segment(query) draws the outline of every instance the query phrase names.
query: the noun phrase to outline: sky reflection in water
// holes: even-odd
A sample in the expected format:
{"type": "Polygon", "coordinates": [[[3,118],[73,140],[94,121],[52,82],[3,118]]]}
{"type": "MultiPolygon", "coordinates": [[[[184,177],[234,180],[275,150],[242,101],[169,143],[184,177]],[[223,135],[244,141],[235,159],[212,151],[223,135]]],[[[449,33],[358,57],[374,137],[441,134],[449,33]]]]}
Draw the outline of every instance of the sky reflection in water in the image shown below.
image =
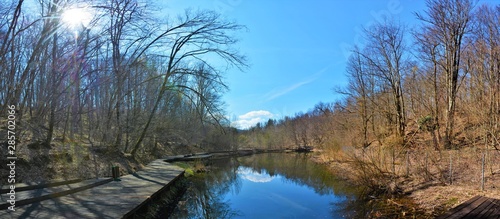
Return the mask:
{"type": "Polygon", "coordinates": [[[248,167],[240,166],[237,171],[239,183],[239,189],[227,193],[223,200],[231,205],[232,210],[237,211],[240,215],[236,218],[332,218],[332,212],[336,212],[334,208],[339,207],[334,204],[343,202],[347,198],[336,196],[333,194],[317,194],[314,189],[306,185],[301,185],[278,174],[272,176],[263,168],[259,173],[248,167]]]}
{"type": "Polygon", "coordinates": [[[239,167],[237,171],[239,178],[257,183],[263,183],[270,182],[274,179],[277,178],[281,178],[281,176],[270,176],[264,169],[262,174],[255,171],[250,168],[246,167],[239,167]]]}
{"type": "Polygon", "coordinates": [[[354,202],[356,189],[347,183],[334,177],[326,167],[312,163],[307,155],[297,154],[270,153],[236,158],[216,159],[210,161],[211,172],[204,174],[198,174],[190,178],[190,185],[171,218],[299,218],[356,218],[351,213],[359,210],[354,202]]]}

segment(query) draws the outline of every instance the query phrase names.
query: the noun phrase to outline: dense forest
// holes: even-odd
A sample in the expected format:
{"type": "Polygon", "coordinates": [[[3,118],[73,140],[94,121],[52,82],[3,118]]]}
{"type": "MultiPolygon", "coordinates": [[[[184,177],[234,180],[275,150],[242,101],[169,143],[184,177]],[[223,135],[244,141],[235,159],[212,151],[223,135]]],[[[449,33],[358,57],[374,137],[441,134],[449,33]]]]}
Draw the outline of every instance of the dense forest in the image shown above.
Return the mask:
{"type": "MultiPolygon", "coordinates": [[[[234,35],[245,27],[225,20],[217,12],[188,10],[175,15],[162,15],[158,10],[159,6],[149,1],[125,0],[99,1],[19,1],[0,1],[0,91],[1,139],[7,139],[9,118],[16,119],[11,131],[15,131],[15,155],[23,161],[41,160],[37,166],[50,167],[48,160],[62,157],[73,163],[89,163],[83,160],[90,157],[91,151],[106,154],[126,155],[135,159],[157,154],[162,155],[160,149],[181,145],[193,145],[209,150],[219,147],[226,147],[232,141],[234,130],[226,119],[221,97],[228,88],[224,81],[224,73],[230,68],[247,69],[246,58],[233,48],[238,41],[234,35]]],[[[2,148],[2,154],[7,154],[7,140],[2,148]]],[[[36,171],[25,170],[34,176],[36,171]]]]}

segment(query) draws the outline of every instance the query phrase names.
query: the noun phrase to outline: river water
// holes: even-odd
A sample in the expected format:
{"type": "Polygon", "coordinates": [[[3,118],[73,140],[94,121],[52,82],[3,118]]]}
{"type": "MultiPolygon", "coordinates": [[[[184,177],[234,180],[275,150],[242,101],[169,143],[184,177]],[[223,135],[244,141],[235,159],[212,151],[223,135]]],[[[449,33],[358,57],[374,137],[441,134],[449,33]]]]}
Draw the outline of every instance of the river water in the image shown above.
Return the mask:
{"type": "Polygon", "coordinates": [[[307,154],[266,153],[243,157],[210,160],[208,165],[210,170],[208,173],[198,174],[189,178],[189,187],[176,208],[171,218],[353,218],[364,214],[360,207],[356,205],[356,189],[343,181],[334,177],[324,166],[311,162],[307,154]]]}

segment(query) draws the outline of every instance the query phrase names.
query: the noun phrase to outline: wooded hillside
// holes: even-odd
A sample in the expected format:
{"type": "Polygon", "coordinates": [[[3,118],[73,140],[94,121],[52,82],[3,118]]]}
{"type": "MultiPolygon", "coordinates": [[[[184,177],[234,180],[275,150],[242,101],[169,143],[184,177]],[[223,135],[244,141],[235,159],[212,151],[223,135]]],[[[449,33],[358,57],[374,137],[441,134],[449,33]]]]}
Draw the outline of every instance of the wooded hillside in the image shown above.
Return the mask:
{"type": "Polygon", "coordinates": [[[431,182],[450,185],[456,183],[478,188],[493,188],[498,180],[500,152],[499,140],[500,92],[500,6],[486,4],[482,5],[470,0],[429,0],[425,11],[414,13],[419,24],[413,28],[390,18],[364,29],[364,44],[355,46],[348,60],[345,72],[348,79],[347,87],[335,87],[333,91],[341,94],[345,97],[333,103],[319,103],[306,113],[299,113],[294,116],[259,124],[238,136],[241,144],[252,147],[271,148],[295,148],[299,146],[313,146],[323,152],[319,158],[326,163],[338,162],[346,164],[336,168],[341,172],[351,168],[350,177],[362,185],[368,185],[372,190],[394,193],[401,192],[399,187],[408,182],[408,177],[421,185],[431,182]]]}
{"type": "Polygon", "coordinates": [[[243,26],[227,21],[215,12],[189,10],[173,15],[161,15],[150,1],[131,0],[93,1],[19,1],[0,1],[0,91],[1,139],[7,135],[7,113],[10,106],[15,107],[17,154],[19,158],[30,160],[43,153],[37,149],[46,149],[51,156],[61,154],[70,156],[76,164],[91,151],[101,151],[117,154],[129,154],[133,157],[154,155],[162,149],[178,145],[195,145],[202,148],[226,147],[231,141],[233,131],[226,120],[221,97],[228,88],[223,79],[224,72],[229,68],[246,68],[246,58],[233,48],[238,41],[234,36],[243,26]]]}
{"type": "Polygon", "coordinates": [[[345,87],[334,87],[334,92],[342,94],[344,98],[332,103],[319,103],[306,113],[298,113],[294,116],[258,124],[242,135],[241,140],[255,147],[283,148],[310,145],[325,149],[335,147],[349,146],[365,148],[375,145],[383,145],[386,139],[393,138],[403,147],[414,147],[413,141],[415,134],[420,138],[431,138],[431,143],[425,146],[437,150],[476,147],[499,149],[497,140],[499,135],[498,118],[500,114],[500,46],[500,6],[478,5],[473,1],[434,0],[427,2],[427,11],[415,13],[415,19],[421,21],[419,25],[411,28],[388,17],[384,23],[377,23],[364,30],[365,43],[354,47],[347,63],[346,74],[349,84],[345,87]]]}

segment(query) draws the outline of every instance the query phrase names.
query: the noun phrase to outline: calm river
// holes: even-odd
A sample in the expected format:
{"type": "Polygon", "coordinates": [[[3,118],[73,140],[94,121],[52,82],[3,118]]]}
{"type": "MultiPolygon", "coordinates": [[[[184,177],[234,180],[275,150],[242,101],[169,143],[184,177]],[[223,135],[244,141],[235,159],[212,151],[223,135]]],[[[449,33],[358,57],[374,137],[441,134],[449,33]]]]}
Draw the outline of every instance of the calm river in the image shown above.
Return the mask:
{"type": "Polygon", "coordinates": [[[190,179],[189,187],[179,203],[172,218],[318,218],[352,218],[361,213],[355,203],[355,190],[343,181],[335,178],[324,166],[318,165],[310,161],[306,154],[267,153],[243,157],[211,160],[210,164],[210,172],[203,174],[198,174],[190,179]]]}

